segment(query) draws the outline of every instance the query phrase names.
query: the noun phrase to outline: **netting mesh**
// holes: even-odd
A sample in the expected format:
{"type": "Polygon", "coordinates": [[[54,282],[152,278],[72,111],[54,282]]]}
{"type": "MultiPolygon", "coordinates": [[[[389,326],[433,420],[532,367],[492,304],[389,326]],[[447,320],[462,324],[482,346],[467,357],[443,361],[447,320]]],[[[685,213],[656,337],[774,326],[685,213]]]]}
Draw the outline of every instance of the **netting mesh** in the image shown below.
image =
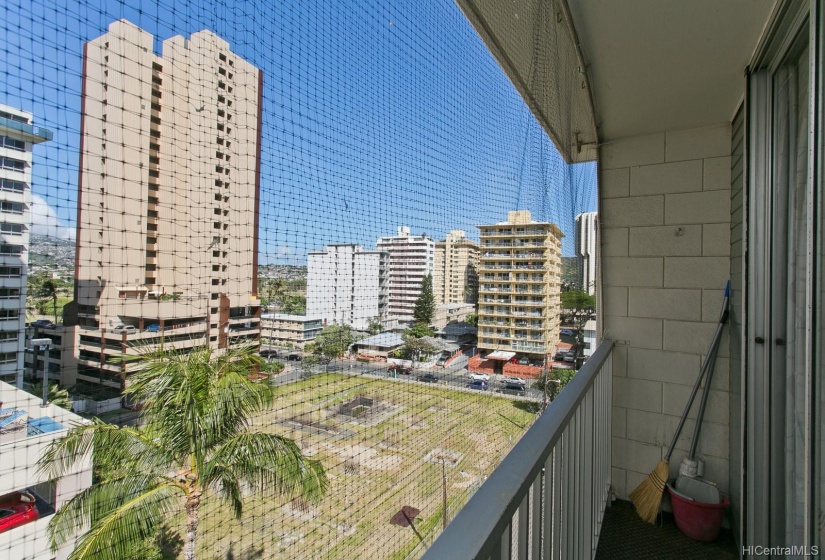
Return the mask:
{"type": "MultiPolygon", "coordinates": [[[[60,518],[68,529],[57,539],[60,558],[81,543],[100,558],[350,558],[417,558],[451,518],[531,424],[546,395],[527,378],[522,391],[512,378],[539,376],[559,343],[558,289],[573,271],[575,215],[595,209],[595,163],[570,164],[587,111],[567,93],[582,88],[569,38],[554,38],[563,17],[552,4],[521,14],[532,33],[519,40],[527,55],[512,66],[525,80],[515,88],[461,9],[451,2],[100,1],[54,2],[9,0],[2,7],[0,130],[2,246],[0,250],[0,376],[0,506],[14,510],[10,527],[35,523],[36,531],[0,530],[0,558],[52,558],[46,526],[60,518]],[[46,471],[49,443],[82,435],[66,431],[86,418],[139,428],[120,436],[97,436],[91,453],[59,471],[46,471]],[[316,496],[305,476],[313,467],[282,442],[247,434],[266,434],[293,439],[304,458],[322,465],[328,487],[316,496]],[[94,505],[74,528],[67,519],[80,494],[94,505]],[[90,531],[112,515],[114,530],[90,531]],[[537,65],[555,55],[559,68],[537,65]],[[478,358],[503,351],[503,361],[478,358]],[[131,504],[129,497],[158,496],[131,504]]],[[[511,16],[493,5],[484,17],[511,16]]]]}

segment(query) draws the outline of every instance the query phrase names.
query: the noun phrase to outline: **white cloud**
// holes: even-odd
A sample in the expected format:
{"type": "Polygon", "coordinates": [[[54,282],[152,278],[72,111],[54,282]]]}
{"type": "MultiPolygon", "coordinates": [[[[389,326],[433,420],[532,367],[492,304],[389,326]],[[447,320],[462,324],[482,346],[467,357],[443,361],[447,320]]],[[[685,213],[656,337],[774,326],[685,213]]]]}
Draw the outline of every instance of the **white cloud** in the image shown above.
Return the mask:
{"type": "Polygon", "coordinates": [[[43,198],[38,195],[32,194],[31,211],[31,233],[41,235],[46,235],[63,239],[74,240],[76,236],[76,231],[74,227],[67,226],[64,222],[58,219],[56,211],[50,206],[46,202],[43,198]]]}

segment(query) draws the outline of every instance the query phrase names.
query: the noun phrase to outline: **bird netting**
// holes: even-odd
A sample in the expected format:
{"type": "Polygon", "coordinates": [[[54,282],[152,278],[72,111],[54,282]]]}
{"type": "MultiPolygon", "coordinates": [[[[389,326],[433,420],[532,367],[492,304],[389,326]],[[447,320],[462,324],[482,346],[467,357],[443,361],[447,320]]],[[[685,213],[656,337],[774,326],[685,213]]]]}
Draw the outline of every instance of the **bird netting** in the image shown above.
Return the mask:
{"type": "MultiPolygon", "coordinates": [[[[504,457],[553,395],[542,381],[562,343],[559,290],[576,282],[574,232],[576,215],[596,210],[596,163],[566,163],[586,158],[558,152],[557,128],[569,140],[588,115],[570,96],[581,85],[570,44],[524,37],[523,48],[535,52],[510,80],[460,7],[451,2],[361,0],[349,2],[8,0],[3,6],[0,106],[0,377],[0,512],[0,557],[51,558],[50,547],[85,558],[417,558],[504,457]],[[554,48],[568,64],[557,69],[535,66],[554,48]],[[540,115],[525,88],[559,109],[555,115],[540,115]]],[[[537,13],[524,13],[544,38],[563,20],[551,3],[537,13]]]]}

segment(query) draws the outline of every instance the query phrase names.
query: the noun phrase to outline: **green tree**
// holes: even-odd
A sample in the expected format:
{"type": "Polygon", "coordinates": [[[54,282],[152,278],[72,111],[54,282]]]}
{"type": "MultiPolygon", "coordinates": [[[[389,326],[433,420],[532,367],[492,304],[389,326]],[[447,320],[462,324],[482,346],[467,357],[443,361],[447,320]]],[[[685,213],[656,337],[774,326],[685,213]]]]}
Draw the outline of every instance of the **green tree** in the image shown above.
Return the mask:
{"type": "Polygon", "coordinates": [[[438,349],[430,343],[423,339],[411,336],[405,336],[405,348],[407,356],[414,361],[420,361],[421,356],[433,353],[438,349]]]}
{"type": "Polygon", "coordinates": [[[250,431],[251,417],[273,405],[274,395],[268,384],[250,382],[247,375],[262,361],[249,346],[216,355],[208,348],[199,348],[187,353],[146,349],[125,358],[130,370],[130,384],[124,394],[141,405],[142,429],[112,426],[99,420],[72,428],[65,436],[51,443],[39,463],[40,472],[50,479],[60,478],[76,463],[90,456],[97,475],[94,484],[66,503],[51,519],[47,530],[54,550],[73,539],[74,534],[83,531],[69,560],[121,560],[140,541],[156,534],[160,527],[184,512],[184,560],[194,560],[202,500],[215,499],[227,504],[238,519],[242,516],[244,492],[258,493],[273,490],[287,497],[300,496],[309,501],[319,500],[328,483],[321,463],[305,458],[296,444],[286,437],[250,431]]]}
{"type": "Polygon", "coordinates": [[[285,363],[277,361],[275,362],[267,362],[262,366],[261,371],[266,374],[278,374],[282,372],[285,368],[285,363]]]}
{"type": "Polygon", "coordinates": [[[320,358],[316,355],[312,355],[310,356],[304,356],[300,362],[300,366],[303,371],[305,376],[309,375],[312,368],[320,363],[320,358]]]}
{"type": "Polygon", "coordinates": [[[285,295],[280,298],[280,308],[283,313],[298,315],[303,315],[306,311],[306,298],[303,296],[285,295]]]}
{"type": "Polygon", "coordinates": [[[35,278],[34,282],[28,282],[29,287],[32,291],[30,292],[35,299],[35,305],[37,312],[44,315],[47,313],[48,305],[51,304],[51,310],[54,315],[54,322],[57,323],[57,302],[58,292],[60,288],[57,282],[50,277],[40,273],[42,276],[35,278]]]}
{"type": "Polygon", "coordinates": [[[378,317],[375,317],[370,320],[368,327],[368,332],[372,335],[380,334],[383,330],[383,326],[378,317]]]}
{"type": "Polygon", "coordinates": [[[422,281],[420,294],[415,303],[413,314],[415,323],[422,323],[428,326],[432,321],[434,315],[435,307],[432,280],[432,275],[428,274],[422,281]]]}
{"type": "Polygon", "coordinates": [[[315,338],[314,343],[313,353],[331,359],[337,358],[343,355],[354,341],[354,337],[352,329],[349,325],[329,325],[323,329],[319,335],[315,338]]]}
{"type": "Polygon", "coordinates": [[[434,332],[433,330],[429,328],[426,324],[422,323],[417,323],[410,328],[404,331],[403,336],[406,337],[420,338],[429,336],[433,336],[434,332]]]}
{"type": "MultiPolygon", "coordinates": [[[[70,398],[68,389],[63,389],[56,383],[50,383],[47,399],[50,403],[67,410],[71,410],[72,402],[70,398]]],[[[32,385],[30,389],[25,389],[31,394],[38,397],[42,397],[42,391],[43,387],[42,381],[32,385]]]]}
{"type": "Polygon", "coordinates": [[[281,300],[286,294],[286,284],[284,280],[280,278],[264,278],[259,280],[262,288],[258,291],[265,297],[261,304],[268,309],[271,306],[277,303],[280,304],[281,300]]]}
{"type": "Polygon", "coordinates": [[[595,318],[595,296],[590,295],[585,292],[572,290],[561,293],[562,312],[568,323],[575,327],[576,331],[576,339],[575,350],[576,354],[575,363],[580,368],[581,357],[583,348],[584,327],[589,320],[595,318]]]}
{"type": "Polygon", "coordinates": [[[474,326],[477,326],[478,322],[478,314],[475,313],[468,315],[464,321],[474,326]]]}
{"type": "Polygon", "coordinates": [[[558,368],[554,368],[548,371],[543,371],[539,377],[535,382],[533,386],[537,389],[544,392],[545,397],[545,408],[547,399],[553,400],[573,377],[576,373],[574,369],[558,368]]]}

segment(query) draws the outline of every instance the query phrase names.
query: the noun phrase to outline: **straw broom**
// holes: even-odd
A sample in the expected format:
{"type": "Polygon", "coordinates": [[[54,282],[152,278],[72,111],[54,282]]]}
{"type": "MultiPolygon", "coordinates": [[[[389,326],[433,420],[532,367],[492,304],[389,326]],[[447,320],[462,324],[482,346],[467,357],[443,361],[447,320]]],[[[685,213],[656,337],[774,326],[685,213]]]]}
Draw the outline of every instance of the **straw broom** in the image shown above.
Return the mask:
{"type": "MultiPolygon", "coordinates": [[[[722,328],[727,318],[730,293],[730,282],[728,280],[723,300],[722,313],[717,331],[711,344],[711,349],[706,357],[688,400],[683,413],[665,457],[659,462],[651,473],[636,488],[629,496],[635,507],[639,516],[646,522],[651,524],[655,523],[661,504],[664,489],[669,473],[669,462],[675,446],[702,381],[708,371],[712,369],[716,351],[721,338],[722,328]]],[[[709,383],[705,390],[707,393],[710,389],[709,383]]]]}
{"type": "Polygon", "coordinates": [[[665,483],[669,473],[669,456],[659,462],[651,473],[637,487],[629,496],[632,501],[639,516],[647,523],[654,524],[658,514],[661,504],[665,483]]]}

